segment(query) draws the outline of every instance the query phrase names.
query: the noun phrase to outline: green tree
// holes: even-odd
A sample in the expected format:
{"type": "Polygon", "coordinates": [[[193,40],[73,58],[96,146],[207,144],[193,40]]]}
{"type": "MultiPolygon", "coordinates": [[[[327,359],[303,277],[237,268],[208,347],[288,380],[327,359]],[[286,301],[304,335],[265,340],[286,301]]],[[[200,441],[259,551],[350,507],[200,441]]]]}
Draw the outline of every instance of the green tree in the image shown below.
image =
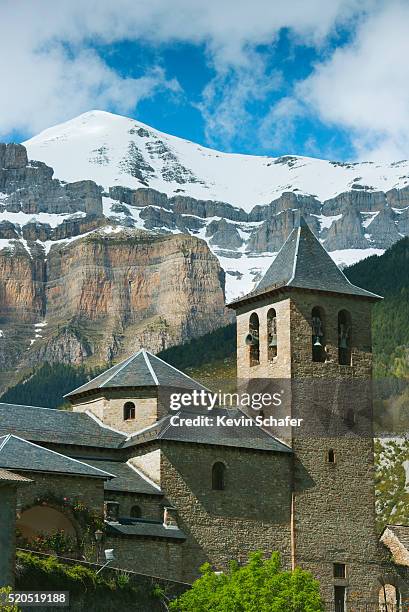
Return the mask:
{"type": "Polygon", "coordinates": [[[17,605],[2,603],[5,601],[6,595],[7,595],[12,592],[12,591],[11,587],[2,587],[4,588],[0,588],[0,611],[3,612],[19,612],[20,608],[19,609],[17,605]]]}
{"type": "Polygon", "coordinates": [[[194,582],[192,588],[170,604],[170,611],[175,612],[284,612],[320,612],[324,610],[319,590],[319,584],[310,573],[300,569],[293,571],[281,571],[280,566],[280,555],[275,551],[269,559],[263,559],[262,551],[251,554],[247,564],[241,567],[235,562],[231,563],[229,572],[218,574],[213,572],[209,564],[205,564],[201,569],[202,576],[194,582]]]}

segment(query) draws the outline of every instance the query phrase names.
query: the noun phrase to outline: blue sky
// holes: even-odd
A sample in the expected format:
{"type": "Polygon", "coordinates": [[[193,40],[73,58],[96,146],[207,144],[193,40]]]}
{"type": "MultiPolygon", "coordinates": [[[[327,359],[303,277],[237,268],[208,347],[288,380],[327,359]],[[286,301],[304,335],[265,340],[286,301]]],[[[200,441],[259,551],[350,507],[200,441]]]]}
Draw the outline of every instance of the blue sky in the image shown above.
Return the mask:
{"type": "MultiPolygon", "coordinates": [[[[320,156],[324,151],[336,153],[336,157],[344,159],[353,156],[353,150],[346,131],[326,125],[312,116],[306,116],[297,122],[293,133],[288,133],[288,142],[277,142],[272,133],[261,142],[258,136],[258,126],[271,108],[284,97],[290,95],[295,84],[311,75],[314,64],[327,55],[336,44],[340,46],[347,43],[348,32],[338,33],[325,49],[317,50],[312,47],[297,44],[291,40],[291,35],[284,27],[278,34],[278,40],[273,44],[260,46],[257,51],[266,58],[266,81],[271,73],[281,72],[277,84],[260,100],[248,100],[246,107],[248,112],[247,121],[239,126],[231,139],[225,139],[222,135],[206,133],[206,122],[200,107],[204,89],[217,76],[207,59],[205,46],[184,43],[165,45],[159,49],[152,45],[126,41],[109,47],[99,47],[98,51],[108,65],[124,77],[138,78],[143,75],[150,65],[161,63],[169,79],[176,79],[182,89],[170,96],[168,91],[159,92],[151,98],[143,99],[129,115],[162,131],[226,151],[243,153],[280,155],[293,153],[320,156]]],[[[115,111],[115,107],[106,109],[115,111]]]]}
{"type": "Polygon", "coordinates": [[[409,3],[404,0],[277,0],[210,0],[205,4],[188,0],[174,0],[171,9],[165,0],[115,0],[60,0],[58,12],[51,0],[41,0],[35,5],[28,0],[0,3],[0,21],[3,25],[0,41],[0,74],[3,90],[0,99],[0,141],[23,140],[46,128],[94,108],[110,111],[136,118],[160,130],[225,151],[275,155],[296,154],[342,160],[368,159],[395,160],[409,157],[409,38],[405,29],[409,19],[409,3]]]}

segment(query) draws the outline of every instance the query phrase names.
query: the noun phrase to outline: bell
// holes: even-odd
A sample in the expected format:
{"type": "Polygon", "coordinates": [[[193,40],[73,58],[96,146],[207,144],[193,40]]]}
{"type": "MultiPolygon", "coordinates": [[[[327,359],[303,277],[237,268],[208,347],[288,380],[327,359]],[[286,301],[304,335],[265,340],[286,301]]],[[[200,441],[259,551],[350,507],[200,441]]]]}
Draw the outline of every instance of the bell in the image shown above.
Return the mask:
{"type": "Polygon", "coordinates": [[[258,346],[259,342],[258,337],[252,333],[249,332],[245,337],[245,344],[248,346],[258,346]]]}
{"type": "Polygon", "coordinates": [[[276,334],[272,334],[270,344],[269,342],[269,347],[272,348],[276,348],[277,346],[277,336],[276,334]]]}
{"type": "Polygon", "coordinates": [[[322,345],[320,341],[319,336],[316,336],[315,343],[314,341],[314,346],[318,347],[322,347],[322,345]]]}

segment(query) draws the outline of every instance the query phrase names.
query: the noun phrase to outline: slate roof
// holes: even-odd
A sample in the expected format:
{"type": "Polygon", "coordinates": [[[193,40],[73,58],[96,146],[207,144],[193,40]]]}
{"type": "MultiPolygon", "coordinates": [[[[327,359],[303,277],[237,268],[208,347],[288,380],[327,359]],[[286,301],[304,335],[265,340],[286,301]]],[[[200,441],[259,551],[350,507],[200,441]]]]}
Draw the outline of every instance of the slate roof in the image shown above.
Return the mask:
{"type": "Polygon", "coordinates": [[[109,448],[118,448],[126,438],[126,434],[121,434],[100,425],[95,419],[84,413],[37,407],[0,403],[0,434],[14,434],[35,442],[50,442],[62,444],[80,445],[109,448]]]}
{"type": "Polygon", "coordinates": [[[177,540],[186,540],[186,535],[180,528],[167,528],[161,523],[139,520],[138,521],[122,523],[123,522],[115,523],[111,522],[105,523],[108,536],[109,535],[118,535],[146,537],[156,537],[177,540]]]}
{"type": "Polygon", "coordinates": [[[268,292],[285,287],[332,292],[363,297],[376,300],[381,299],[380,296],[358,287],[352,284],[332,259],[308,226],[305,220],[301,216],[299,226],[293,229],[271,265],[257,286],[255,290],[245,296],[231,302],[229,306],[233,308],[239,304],[260,296],[268,292]]]}
{"type": "Polygon", "coordinates": [[[68,393],[65,397],[71,398],[91,390],[114,388],[133,387],[171,387],[193,389],[204,389],[202,385],[156,356],[142,348],[141,350],[124,361],[114,366],[80,387],[68,393]]]}
{"type": "Polygon", "coordinates": [[[217,425],[217,416],[225,416],[235,419],[246,416],[240,409],[215,409],[205,414],[184,409],[182,411],[168,415],[150,427],[137,434],[131,435],[125,443],[124,447],[137,445],[154,440],[163,440],[234,447],[277,452],[292,453],[291,448],[254,423],[250,425],[217,425]],[[172,426],[171,417],[177,414],[184,418],[194,418],[199,414],[213,418],[210,425],[203,425],[191,426],[184,424],[172,426]]]}
{"type": "Polygon", "coordinates": [[[161,496],[163,495],[162,491],[148,480],[141,475],[137,470],[125,463],[118,461],[113,461],[99,460],[95,459],[91,460],[85,459],[86,463],[116,476],[115,478],[105,481],[105,489],[111,491],[122,491],[145,494],[161,496]]]}
{"type": "Polygon", "coordinates": [[[33,482],[32,481],[32,480],[20,475],[0,468],[0,485],[4,483],[10,483],[18,485],[20,484],[33,482]]]}
{"type": "MultiPolygon", "coordinates": [[[[170,418],[174,413],[168,415],[153,425],[131,436],[117,432],[99,424],[97,420],[86,414],[45,408],[7,404],[0,404],[0,435],[11,434],[35,442],[117,449],[129,447],[153,440],[169,440],[202,443],[243,448],[284,452],[291,452],[289,448],[260,427],[254,426],[204,427],[170,426],[170,418]]],[[[129,466],[121,468],[121,462],[105,462],[105,466],[101,468],[115,475],[115,468],[119,469],[117,486],[113,482],[106,486],[112,491],[114,486],[122,487],[130,486],[141,489],[135,492],[154,493],[132,474],[132,479],[129,466]]],[[[244,416],[240,410],[221,411],[221,415],[227,413],[231,417],[244,416]]],[[[183,416],[197,416],[198,412],[191,412],[187,409],[183,409],[183,416]]],[[[85,462],[95,466],[94,460],[90,461],[86,458],[85,462]]],[[[218,412],[214,410],[210,413],[216,417],[218,412]]],[[[126,490],[119,488],[115,490],[126,490]]]]}
{"type": "Polygon", "coordinates": [[[391,525],[387,524],[385,528],[390,530],[397,538],[404,547],[409,551],[409,526],[403,525],[391,525]]]}
{"type": "Polygon", "coordinates": [[[114,476],[85,463],[55,452],[13,435],[0,436],[0,467],[8,469],[16,469],[20,471],[41,472],[47,472],[107,479],[114,476]]]}

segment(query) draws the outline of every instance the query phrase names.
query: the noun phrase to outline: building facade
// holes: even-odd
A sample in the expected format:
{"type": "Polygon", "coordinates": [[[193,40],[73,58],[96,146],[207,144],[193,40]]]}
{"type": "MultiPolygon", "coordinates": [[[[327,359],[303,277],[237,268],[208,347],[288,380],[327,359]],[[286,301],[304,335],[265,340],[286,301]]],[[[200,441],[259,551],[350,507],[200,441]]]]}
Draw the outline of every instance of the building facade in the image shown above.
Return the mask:
{"type": "Polygon", "coordinates": [[[18,488],[31,482],[28,478],[13,473],[6,470],[0,469],[0,574],[0,588],[5,587],[12,587],[14,583],[15,550],[16,546],[16,515],[17,493],[18,488]]]}
{"type": "MultiPolygon", "coordinates": [[[[374,474],[370,384],[372,374],[371,305],[380,298],[349,283],[303,221],[293,231],[255,291],[231,304],[237,315],[237,355],[238,389],[280,388],[285,400],[281,410],[303,426],[255,425],[256,410],[215,408],[210,426],[199,419],[193,427],[186,420],[208,415],[207,408],[170,410],[169,394],[207,391],[200,384],[143,349],[68,395],[73,412],[0,404],[0,434],[9,435],[8,443],[0,448],[0,466],[29,477],[34,483],[18,495],[19,521],[26,534],[61,525],[80,541],[83,527],[76,508],[81,507],[104,520],[103,547],[114,548],[117,567],[190,583],[198,576],[201,564],[208,561],[216,570],[225,570],[232,558],[244,563],[251,552],[261,549],[267,556],[278,549],[285,569],[303,567],[320,580],[323,598],[341,612],[364,602],[378,602],[381,580],[392,580],[387,544],[379,542],[375,529],[374,474]],[[215,425],[217,415],[231,418],[231,424],[215,425]]],[[[275,419],[277,408],[263,409],[263,417],[275,419]]],[[[406,581],[399,581],[399,590],[404,597],[406,581]]]]}

